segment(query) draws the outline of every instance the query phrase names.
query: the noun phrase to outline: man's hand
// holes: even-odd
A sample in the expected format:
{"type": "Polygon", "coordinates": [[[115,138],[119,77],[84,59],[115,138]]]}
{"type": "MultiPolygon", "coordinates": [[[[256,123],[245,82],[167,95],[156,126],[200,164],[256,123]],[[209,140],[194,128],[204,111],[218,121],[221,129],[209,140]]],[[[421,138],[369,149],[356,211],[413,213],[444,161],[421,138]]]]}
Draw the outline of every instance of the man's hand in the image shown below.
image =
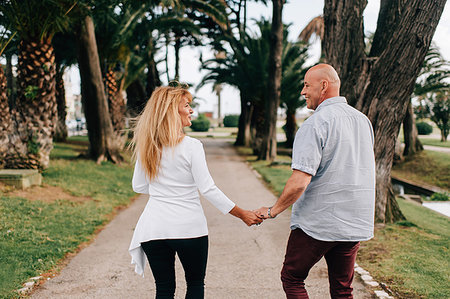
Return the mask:
{"type": "Polygon", "coordinates": [[[269,218],[268,211],[269,208],[267,207],[262,207],[256,210],[254,210],[254,213],[261,219],[266,219],[271,218],[270,216],[269,218]]]}
{"type": "Polygon", "coordinates": [[[262,219],[256,215],[253,211],[244,210],[243,213],[242,217],[240,217],[243,222],[245,223],[249,226],[256,224],[257,225],[261,224],[263,221],[263,219],[262,219]]]}

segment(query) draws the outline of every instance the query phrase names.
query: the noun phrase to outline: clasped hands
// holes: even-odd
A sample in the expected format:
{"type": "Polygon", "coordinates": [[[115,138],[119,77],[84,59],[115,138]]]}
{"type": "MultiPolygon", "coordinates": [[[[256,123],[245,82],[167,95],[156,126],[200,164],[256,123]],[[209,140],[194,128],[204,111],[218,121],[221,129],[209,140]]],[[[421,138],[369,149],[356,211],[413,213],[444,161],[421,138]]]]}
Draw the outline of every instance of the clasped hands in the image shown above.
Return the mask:
{"type": "Polygon", "coordinates": [[[247,214],[242,219],[248,226],[255,225],[259,225],[266,219],[271,219],[276,217],[270,212],[271,207],[262,207],[256,210],[250,211],[247,210],[245,214],[247,214]]]}

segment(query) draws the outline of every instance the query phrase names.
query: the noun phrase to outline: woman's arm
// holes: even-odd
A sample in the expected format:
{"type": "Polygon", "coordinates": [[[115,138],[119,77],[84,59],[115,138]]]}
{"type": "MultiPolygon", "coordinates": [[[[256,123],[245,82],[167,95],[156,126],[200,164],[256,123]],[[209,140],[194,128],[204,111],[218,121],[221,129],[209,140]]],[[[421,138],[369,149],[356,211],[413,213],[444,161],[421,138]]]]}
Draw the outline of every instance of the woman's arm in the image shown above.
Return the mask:
{"type": "Polygon", "coordinates": [[[146,176],[145,172],[139,160],[137,160],[135,164],[134,175],[133,173],[132,183],[132,187],[135,193],[149,194],[149,183],[146,176]]]}

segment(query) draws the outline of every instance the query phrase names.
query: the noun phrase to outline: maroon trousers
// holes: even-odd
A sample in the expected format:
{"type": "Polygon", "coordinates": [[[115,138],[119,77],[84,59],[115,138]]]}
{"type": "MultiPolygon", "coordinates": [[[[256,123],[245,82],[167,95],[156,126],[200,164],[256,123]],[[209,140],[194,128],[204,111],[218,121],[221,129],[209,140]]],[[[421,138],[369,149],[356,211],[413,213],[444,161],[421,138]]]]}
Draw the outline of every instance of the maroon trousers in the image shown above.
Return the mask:
{"type": "Polygon", "coordinates": [[[359,247],[359,242],[321,241],[313,238],[309,236],[300,229],[292,230],[289,238],[284,263],[281,274],[281,278],[287,299],[298,299],[309,298],[306,290],[304,281],[308,275],[311,268],[324,256],[328,266],[328,272],[331,298],[353,298],[352,293],[352,282],[354,275],[354,265],[359,247]]]}

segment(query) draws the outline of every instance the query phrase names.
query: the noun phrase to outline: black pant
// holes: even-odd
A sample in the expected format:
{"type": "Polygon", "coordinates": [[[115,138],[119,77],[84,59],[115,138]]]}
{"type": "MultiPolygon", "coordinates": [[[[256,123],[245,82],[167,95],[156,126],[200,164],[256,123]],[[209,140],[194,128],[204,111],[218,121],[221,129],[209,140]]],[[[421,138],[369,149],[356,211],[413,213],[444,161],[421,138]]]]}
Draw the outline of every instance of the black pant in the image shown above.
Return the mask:
{"type": "Polygon", "coordinates": [[[204,281],[206,269],[208,250],[208,235],[203,237],[188,239],[176,239],[154,240],[142,243],[141,244],[149,262],[156,284],[156,299],[163,299],[174,298],[176,284],[175,281],[175,253],[177,253],[184,269],[187,287],[186,299],[200,299],[204,298],[204,281]]]}

